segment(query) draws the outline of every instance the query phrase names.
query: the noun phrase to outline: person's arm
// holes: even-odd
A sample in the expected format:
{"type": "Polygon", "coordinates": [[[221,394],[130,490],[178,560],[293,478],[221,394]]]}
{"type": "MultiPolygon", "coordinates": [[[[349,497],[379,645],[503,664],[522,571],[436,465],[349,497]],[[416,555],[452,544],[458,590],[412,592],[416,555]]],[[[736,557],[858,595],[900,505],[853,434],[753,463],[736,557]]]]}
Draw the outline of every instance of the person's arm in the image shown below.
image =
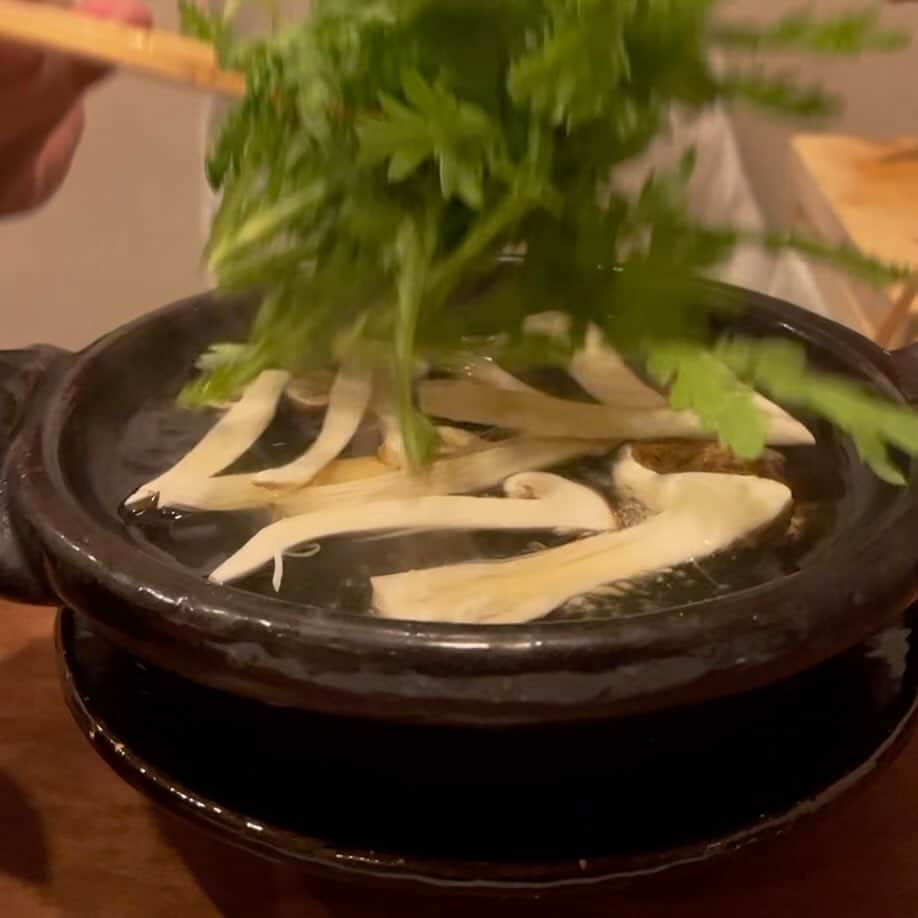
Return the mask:
{"type": "MultiPolygon", "coordinates": [[[[11,44],[0,43],[0,216],[25,212],[45,202],[57,189],[65,178],[82,133],[84,120],[82,97],[86,90],[105,75],[105,71],[93,65],[11,44]]],[[[135,25],[150,25],[150,13],[139,0],[79,0],[75,8],[87,15],[116,20],[135,25]]]]}

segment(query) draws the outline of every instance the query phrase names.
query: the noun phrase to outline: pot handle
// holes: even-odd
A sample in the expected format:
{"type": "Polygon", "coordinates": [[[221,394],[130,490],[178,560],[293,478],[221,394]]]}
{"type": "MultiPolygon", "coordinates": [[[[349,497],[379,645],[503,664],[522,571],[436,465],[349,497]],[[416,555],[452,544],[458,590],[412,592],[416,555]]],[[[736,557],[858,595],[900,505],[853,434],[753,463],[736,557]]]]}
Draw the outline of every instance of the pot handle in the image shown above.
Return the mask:
{"type": "Polygon", "coordinates": [[[10,464],[10,449],[25,421],[34,411],[40,399],[38,393],[50,372],[69,356],[67,352],[54,347],[42,345],[20,350],[0,351],[0,593],[11,600],[40,605],[54,603],[54,594],[43,573],[41,560],[17,528],[10,500],[10,487],[15,471],[10,464]]]}

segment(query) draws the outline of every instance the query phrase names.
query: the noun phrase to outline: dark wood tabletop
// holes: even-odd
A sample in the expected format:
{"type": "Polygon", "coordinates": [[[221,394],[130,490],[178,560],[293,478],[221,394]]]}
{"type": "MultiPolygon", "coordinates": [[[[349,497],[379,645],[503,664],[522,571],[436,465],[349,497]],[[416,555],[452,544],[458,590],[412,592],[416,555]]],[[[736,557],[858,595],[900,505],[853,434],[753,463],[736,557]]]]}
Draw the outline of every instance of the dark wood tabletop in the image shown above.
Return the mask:
{"type": "MultiPolygon", "coordinates": [[[[101,918],[235,916],[318,918],[431,918],[435,916],[489,918],[594,918],[810,918],[915,918],[918,914],[918,742],[913,742],[896,763],[834,809],[786,837],[679,876],[659,877],[627,892],[597,893],[564,900],[488,903],[412,897],[318,884],[293,869],[266,862],[227,846],[157,811],[109,770],[80,735],[65,708],[58,684],[52,638],[54,611],[3,605],[0,609],[0,914],[14,918],[101,918]]],[[[680,780],[676,762],[672,780],[680,780]]]]}

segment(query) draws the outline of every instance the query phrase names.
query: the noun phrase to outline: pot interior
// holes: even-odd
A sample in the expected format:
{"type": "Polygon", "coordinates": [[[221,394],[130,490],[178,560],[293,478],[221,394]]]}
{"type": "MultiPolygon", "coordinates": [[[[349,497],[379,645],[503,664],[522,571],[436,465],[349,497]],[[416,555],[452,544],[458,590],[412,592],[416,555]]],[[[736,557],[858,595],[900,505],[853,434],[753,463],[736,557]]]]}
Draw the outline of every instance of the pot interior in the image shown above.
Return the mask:
{"type": "MultiPolygon", "coordinates": [[[[176,395],[193,374],[196,359],[213,341],[244,338],[252,304],[244,300],[220,302],[206,297],[164,311],[97,345],[76,386],[71,388],[60,445],[61,470],[70,491],[94,518],[149,556],[204,577],[268,521],[261,512],[218,513],[122,512],[123,501],[137,486],[166,469],[192,447],[214,421],[212,412],[189,412],[176,407],[176,395]]],[[[787,478],[796,500],[795,535],[789,536],[785,522],[755,540],[707,560],[569,602],[545,622],[651,614],[770,583],[831,559],[837,549],[874,531],[907,500],[908,491],[883,485],[860,463],[850,442],[822,423],[803,418],[817,435],[817,446],[784,450],[787,478]]],[[[566,541],[544,533],[451,533],[326,539],[317,558],[286,558],[282,602],[321,608],[345,615],[370,614],[369,576],[462,561],[505,558],[566,541]]],[[[889,387],[878,367],[846,342],[807,328],[806,318],[790,323],[756,302],[757,330],[796,334],[806,340],[817,363],[889,387]]],[[[283,402],[273,424],[255,447],[227,471],[250,471],[280,464],[300,454],[316,434],[321,420],[283,402]]],[[[607,490],[609,458],[583,460],[558,470],[607,490]]],[[[233,587],[273,597],[272,570],[264,570],[233,587]]],[[[359,436],[350,451],[367,452],[359,436]]]]}

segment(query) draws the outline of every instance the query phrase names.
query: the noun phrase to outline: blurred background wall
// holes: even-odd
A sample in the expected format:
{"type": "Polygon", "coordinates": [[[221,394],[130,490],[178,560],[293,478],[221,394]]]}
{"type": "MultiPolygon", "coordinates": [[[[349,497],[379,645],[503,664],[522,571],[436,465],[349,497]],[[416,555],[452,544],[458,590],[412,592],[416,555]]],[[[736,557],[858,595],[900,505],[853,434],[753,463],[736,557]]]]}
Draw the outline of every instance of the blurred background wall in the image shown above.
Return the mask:
{"type": "MultiPolygon", "coordinates": [[[[201,96],[130,77],[118,77],[91,98],[87,133],[73,173],[58,197],[40,213],[0,225],[0,347],[15,347],[41,340],[78,348],[118,324],[149,309],[204,288],[206,283],[199,262],[203,231],[204,205],[201,176],[207,107],[201,96]]],[[[918,6],[891,6],[884,15],[890,22],[906,26],[915,36],[915,47],[903,55],[869,57],[855,63],[807,62],[804,75],[838,89],[846,99],[846,113],[828,128],[875,137],[918,134],[918,6]]],[[[770,220],[781,221],[790,210],[791,195],[787,178],[787,128],[744,114],[736,117],[742,152],[761,203],[770,220]]],[[[803,0],[727,0],[728,13],[762,19],[801,5],[803,0]]],[[[151,0],[159,25],[175,26],[174,0],[151,0]]],[[[829,12],[862,5],[852,0],[810,0],[804,5],[829,12]]]]}
{"type": "MultiPolygon", "coordinates": [[[[912,48],[897,54],[871,55],[848,61],[782,58],[772,58],[776,65],[799,69],[808,80],[828,87],[840,94],[844,101],[844,112],[830,123],[818,126],[834,132],[855,134],[874,139],[890,139],[905,135],[918,137],[918,3],[884,3],[883,17],[886,22],[912,33],[912,48]]],[[[792,190],[787,178],[787,139],[794,128],[744,112],[737,112],[734,120],[745,163],[766,215],[772,223],[786,223],[792,204],[792,190]]],[[[877,0],[727,0],[725,7],[729,14],[753,20],[766,21],[801,7],[829,14],[873,5],[877,0]]],[[[808,124],[806,130],[816,129],[808,124]]]]}
{"type": "MultiPolygon", "coordinates": [[[[205,280],[199,269],[202,232],[201,176],[203,153],[204,99],[199,95],[138,78],[117,76],[89,99],[87,129],[73,171],[56,198],[39,213],[0,223],[0,347],[15,347],[41,340],[69,347],[80,347],[131,317],[202,288],[205,280]]],[[[175,27],[175,0],[149,0],[159,25],[175,27]]]]}

